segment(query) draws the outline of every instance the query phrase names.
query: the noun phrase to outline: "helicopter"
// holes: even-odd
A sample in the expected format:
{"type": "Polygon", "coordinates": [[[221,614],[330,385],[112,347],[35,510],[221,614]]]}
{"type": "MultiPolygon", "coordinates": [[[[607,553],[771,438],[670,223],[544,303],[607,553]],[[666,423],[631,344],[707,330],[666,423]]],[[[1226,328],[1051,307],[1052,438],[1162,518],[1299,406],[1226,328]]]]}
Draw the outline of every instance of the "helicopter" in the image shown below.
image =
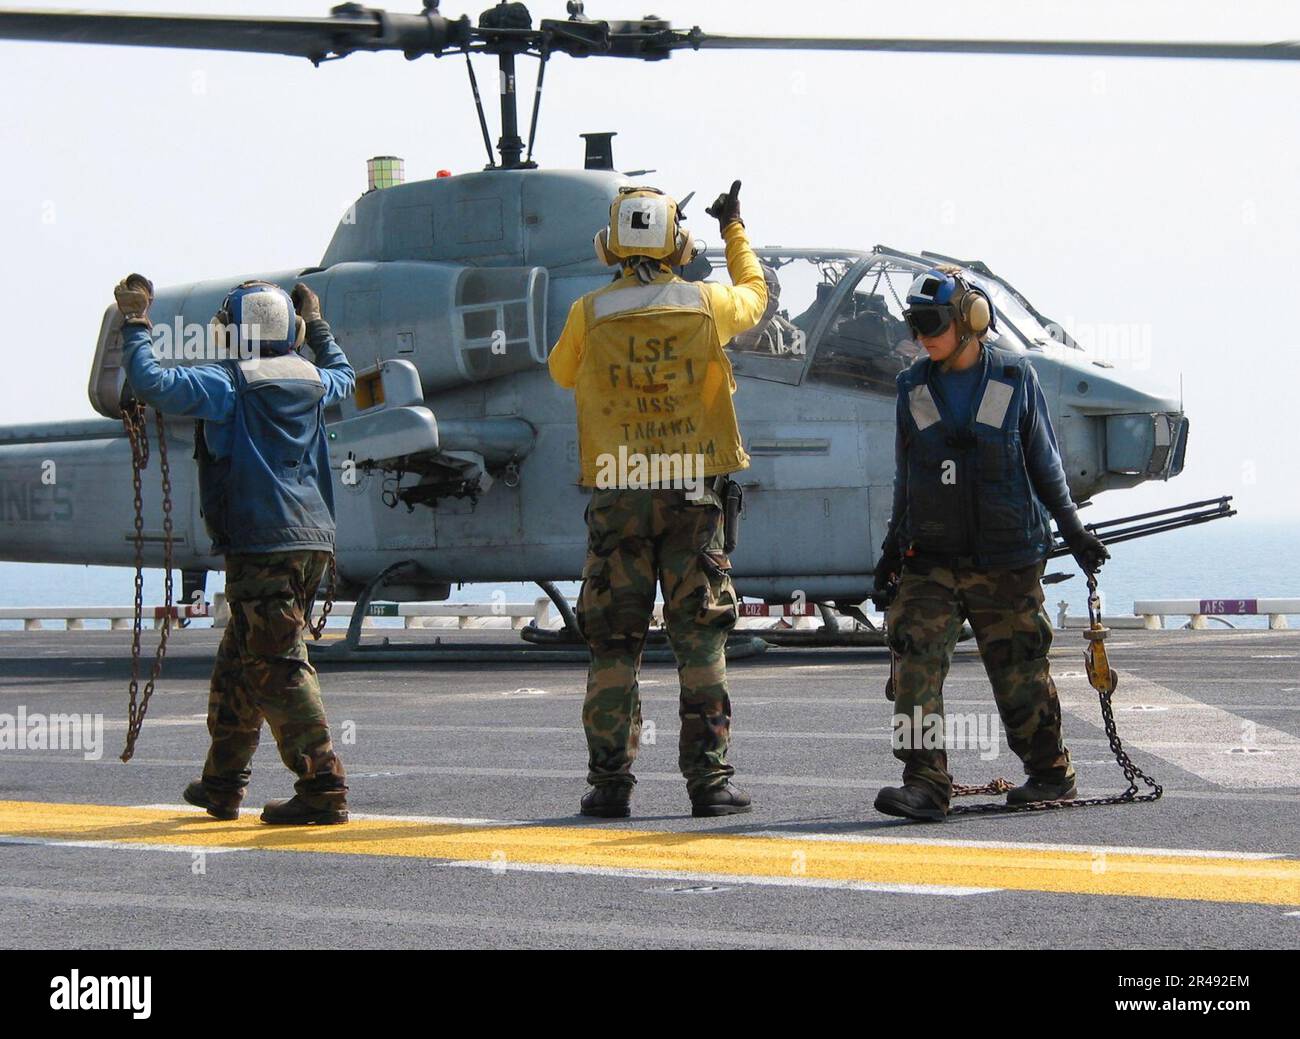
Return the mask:
{"type": "MultiPolygon", "coordinates": [[[[588,133],[582,170],[542,170],[532,159],[547,62],[554,56],[662,61],[683,50],[826,50],[1296,60],[1296,43],[1207,43],[729,36],[677,28],[664,19],[597,21],[571,0],[567,20],[534,19],[525,4],[501,1],[474,20],[443,15],[436,0],[417,13],[391,13],[348,2],[320,19],[0,10],[0,39],[254,52],[330,62],[361,51],[396,51],[408,58],[463,54],[488,161],[483,170],[406,183],[399,159],[372,159],[368,190],[344,213],[324,254],[315,264],[158,288],[151,313],[156,329],[172,330],[171,365],[205,360],[186,352],[186,329],[204,326],[232,285],[255,277],[288,288],[300,280],[310,286],[357,373],[356,394],[325,416],[336,479],[338,595],[366,603],[379,591],[394,601],[441,601],[460,583],[534,581],[558,600],[553,581],[577,579],[586,549],[573,400],[549,379],[546,362],[572,301],[610,280],[591,247],[620,188],[637,182],[614,167],[611,132],[588,133]],[[480,56],[497,59],[501,134],[494,147],[472,61],[480,56]],[[540,62],[527,139],[521,137],[515,64],[525,56],[540,62]]],[[[981,262],[878,246],[871,249],[757,247],[778,306],[760,327],[731,343],[736,409],[751,467],[739,474],[746,504],[733,575],[739,595],[772,603],[804,601],[860,620],[892,503],[895,376],[918,355],[902,315],[907,287],[918,272],[951,261],[995,303],[995,344],[1029,355],[1046,395],[1073,499],[1085,506],[1097,493],[1175,477],[1184,469],[1190,423],[1178,397],[1137,390],[1104,361],[1092,357],[1008,281],[981,262]]],[[[0,427],[0,559],[132,566],[132,446],[123,429],[120,318],[112,306],[104,314],[91,363],[88,394],[100,420],[0,427]],[[58,483],[41,480],[49,462],[58,466],[58,483]]],[[[201,601],[208,573],[223,567],[205,537],[194,466],[172,469],[168,534],[159,504],[147,500],[141,538],[145,563],[181,569],[185,599],[201,601]]],[[[1210,510],[1122,529],[1111,524],[1107,542],[1232,514],[1222,498],[1210,510]]],[[[726,276],[722,255],[706,247],[680,270],[689,279],[726,276]]],[[[174,457],[189,450],[189,422],[169,419],[165,433],[174,457]]]]}

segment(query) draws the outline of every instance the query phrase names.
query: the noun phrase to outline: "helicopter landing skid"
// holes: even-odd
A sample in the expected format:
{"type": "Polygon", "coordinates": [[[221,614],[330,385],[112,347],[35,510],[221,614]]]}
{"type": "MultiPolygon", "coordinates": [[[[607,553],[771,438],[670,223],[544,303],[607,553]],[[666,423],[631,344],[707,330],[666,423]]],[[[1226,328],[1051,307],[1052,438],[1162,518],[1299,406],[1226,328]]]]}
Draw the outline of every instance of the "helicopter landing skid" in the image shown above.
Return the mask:
{"type": "MultiPolygon", "coordinates": [[[[541,628],[532,623],[520,630],[520,634],[524,641],[549,655],[564,652],[578,652],[582,660],[589,660],[589,652],[580,638],[573,638],[566,629],[553,630],[541,628]]],[[[643,661],[655,663],[676,663],[676,658],[668,643],[666,633],[660,629],[648,631],[642,657],[643,661]]],[[[736,636],[728,639],[725,649],[726,659],[730,661],[748,658],[767,651],[768,643],[762,638],[756,637],[736,636]]]]}
{"type": "MultiPolygon", "coordinates": [[[[818,602],[817,607],[823,621],[823,627],[816,629],[773,628],[759,630],[754,634],[771,645],[786,647],[829,648],[842,647],[884,647],[888,645],[886,628],[873,622],[856,604],[850,605],[838,604],[833,607],[829,604],[818,602]],[[836,612],[858,623],[858,627],[847,629],[840,627],[836,612]]],[[[969,623],[963,623],[958,639],[964,641],[975,637],[969,623]]]]}
{"type": "MultiPolygon", "coordinates": [[[[762,640],[775,646],[828,648],[839,647],[885,647],[887,643],[887,632],[879,627],[866,629],[828,631],[826,630],[764,629],[755,633],[762,640]]],[[[974,637],[969,625],[964,625],[958,641],[965,641],[974,637]]]]}
{"type": "Polygon", "coordinates": [[[806,630],[784,629],[764,629],[756,633],[761,640],[774,646],[831,648],[836,647],[883,647],[887,644],[885,631],[878,629],[828,631],[824,629],[806,630]]]}

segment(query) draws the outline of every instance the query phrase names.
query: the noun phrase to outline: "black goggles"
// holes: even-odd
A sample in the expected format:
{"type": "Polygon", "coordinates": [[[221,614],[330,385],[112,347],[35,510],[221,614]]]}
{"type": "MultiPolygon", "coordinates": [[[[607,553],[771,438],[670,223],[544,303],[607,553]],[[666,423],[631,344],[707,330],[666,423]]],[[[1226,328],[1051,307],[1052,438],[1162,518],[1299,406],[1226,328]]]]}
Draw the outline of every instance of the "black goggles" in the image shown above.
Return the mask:
{"type": "Polygon", "coordinates": [[[929,338],[943,334],[952,323],[954,316],[952,305],[918,304],[904,310],[904,317],[914,338],[919,336],[929,338]]]}

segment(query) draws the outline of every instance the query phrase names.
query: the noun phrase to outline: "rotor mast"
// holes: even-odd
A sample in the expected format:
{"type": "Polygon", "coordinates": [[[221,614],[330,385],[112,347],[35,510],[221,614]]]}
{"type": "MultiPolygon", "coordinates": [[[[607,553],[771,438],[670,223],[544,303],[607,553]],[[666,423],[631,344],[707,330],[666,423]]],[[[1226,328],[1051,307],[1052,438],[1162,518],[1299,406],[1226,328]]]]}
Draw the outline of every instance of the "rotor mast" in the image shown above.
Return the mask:
{"type": "Polygon", "coordinates": [[[497,145],[501,169],[535,168],[536,163],[522,160],[524,144],[518,133],[518,118],[515,70],[515,54],[511,51],[502,51],[499,55],[501,134],[497,145]]]}

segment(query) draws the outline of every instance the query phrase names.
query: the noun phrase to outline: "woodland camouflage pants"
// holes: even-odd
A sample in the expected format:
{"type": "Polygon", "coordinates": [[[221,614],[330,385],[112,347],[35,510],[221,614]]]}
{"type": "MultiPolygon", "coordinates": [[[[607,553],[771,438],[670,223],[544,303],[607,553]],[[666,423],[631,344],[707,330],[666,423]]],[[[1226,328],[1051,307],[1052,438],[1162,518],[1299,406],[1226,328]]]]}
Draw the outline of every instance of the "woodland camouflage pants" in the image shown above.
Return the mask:
{"type": "Polygon", "coordinates": [[[654,605],[657,581],[662,585],[666,630],[677,660],[680,683],[679,765],[691,795],[724,784],[735,771],[727,761],[731,712],[725,673],[725,642],[737,619],[737,600],[729,575],[730,563],[725,554],[721,502],[711,489],[696,502],[680,490],[595,490],[587,510],[588,550],[576,615],[592,656],[582,717],[589,751],[589,782],[634,784],[631,768],[639,747],[642,723],[638,681],[642,653],[654,605]]]}
{"type": "Polygon", "coordinates": [[[201,777],[212,801],[237,806],[247,786],[263,720],[268,721],[284,764],[299,777],[294,790],[309,805],[320,808],[345,806],[347,789],[343,765],[334,752],[315,671],[309,662],[304,631],[315,595],[330,555],[319,551],[291,551],[282,553],[227,557],[226,595],[232,614],[218,651],[211,679],[207,723],[212,742],[201,777]]]}
{"type": "Polygon", "coordinates": [[[942,740],[944,707],[942,689],[964,618],[970,620],[1009,744],[1031,776],[1057,779],[1075,776],[1069,754],[1062,741],[1060,702],[1049,669],[1048,652],[1052,642],[1052,627],[1042,611],[1041,563],[1018,569],[955,569],[908,560],[895,599],[888,612],[888,640],[896,659],[895,718],[908,720],[902,748],[896,727],[894,755],[904,762],[904,784],[925,786],[939,803],[946,805],[951,797],[951,777],[942,740]],[[922,719],[937,714],[938,746],[924,747],[913,723],[918,708],[922,719]]]}

